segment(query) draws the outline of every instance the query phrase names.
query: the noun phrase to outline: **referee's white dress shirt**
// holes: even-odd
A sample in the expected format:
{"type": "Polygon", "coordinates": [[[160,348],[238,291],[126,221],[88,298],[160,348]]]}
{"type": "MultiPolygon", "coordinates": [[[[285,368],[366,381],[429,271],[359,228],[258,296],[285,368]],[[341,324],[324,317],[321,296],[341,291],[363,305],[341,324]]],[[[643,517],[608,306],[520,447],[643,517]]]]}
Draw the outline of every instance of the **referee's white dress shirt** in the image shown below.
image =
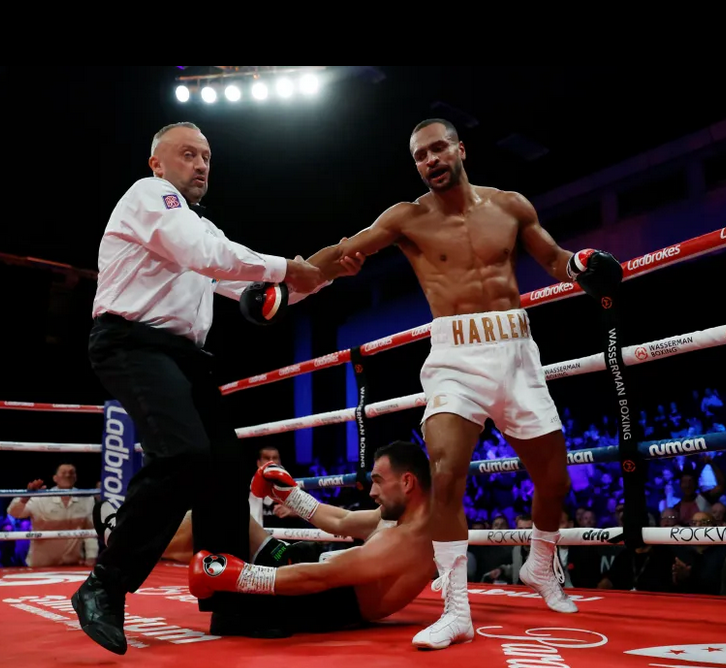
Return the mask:
{"type": "MultiPolygon", "coordinates": [[[[145,323],[189,338],[202,347],[212,324],[214,291],[238,301],[241,293],[252,281],[283,282],[287,267],[286,258],[263,254],[231,241],[210,221],[191,210],[181,193],[169,181],[156,177],[148,177],[135,182],[118,202],[111,215],[100,244],[98,285],[93,307],[93,318],[105,312],[119,315],[128,320],[145,323]]],[[[295,303],[307,295],[290,293],[289,303],[295,303]]]]}

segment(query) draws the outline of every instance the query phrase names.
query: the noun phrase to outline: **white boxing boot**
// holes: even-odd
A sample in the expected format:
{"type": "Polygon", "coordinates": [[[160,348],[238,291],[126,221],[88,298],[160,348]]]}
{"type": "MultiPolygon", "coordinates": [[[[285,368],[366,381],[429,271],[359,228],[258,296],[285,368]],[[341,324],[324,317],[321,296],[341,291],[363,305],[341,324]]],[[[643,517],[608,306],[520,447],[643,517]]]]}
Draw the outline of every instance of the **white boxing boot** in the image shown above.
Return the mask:
{"type": "Polygon", "coordinates": [[[441,591],[444,602],[444,611],[441,617],[432,625],[418,633],[413,639],[412,644],[419,649],[442,649],[456,643],[467,643],[473,641],[474,633],[468,597],[467,582],[467,556],[465,552],[456,556],[451,567],[446,569],[439,560],[435,559],[440,575],[432,584],[432,590],[441,591]]]}
{"type": "Polygon", "coordinates": [[[530,555],[520,570],[519,576],[522,582],[536,591],[542,597],[549,608],[555,611],[563,613],[576,613],[578,609],[573,601],[564,591],[565,575],[558,555],[557,544],[560,536],[559,532],[543,532],[533,527],[530,555]]]}

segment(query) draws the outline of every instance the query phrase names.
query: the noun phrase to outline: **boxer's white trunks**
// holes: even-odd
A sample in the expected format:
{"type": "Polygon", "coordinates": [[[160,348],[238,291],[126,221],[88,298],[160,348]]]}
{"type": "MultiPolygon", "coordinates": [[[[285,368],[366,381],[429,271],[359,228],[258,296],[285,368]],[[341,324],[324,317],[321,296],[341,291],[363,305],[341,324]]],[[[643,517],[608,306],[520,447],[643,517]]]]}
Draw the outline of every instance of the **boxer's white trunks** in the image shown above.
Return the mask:
{"type": "Polygon", "coordinates": [[[530,439],[561,429],[560,417],[548,390],[538,348],[531,336],[528,315],[524,309],[490,312],[435,318],[431,327],[431,351],[422,368],[420,377],[427,403],[421,425],[432,415],[439,413],[453,413],[484,427],[487,418],[491,418],[500,432],[518,439],[530,439]]]}

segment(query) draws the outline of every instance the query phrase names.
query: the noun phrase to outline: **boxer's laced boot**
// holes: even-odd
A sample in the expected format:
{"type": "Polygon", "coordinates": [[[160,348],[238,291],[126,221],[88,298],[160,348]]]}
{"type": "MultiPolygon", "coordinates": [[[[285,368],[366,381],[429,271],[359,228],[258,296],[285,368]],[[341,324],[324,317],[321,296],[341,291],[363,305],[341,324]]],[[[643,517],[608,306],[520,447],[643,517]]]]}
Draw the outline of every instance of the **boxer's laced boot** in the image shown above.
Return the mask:
{"type": "Polygon", "coordinates": [[[579,611],[576,605],[564,591],[565,576],[557,550],[557,543],[559,539],[559,532],[542,532],[533,528],[530,556],[520,570],[519,578],[522,582],[536,591],[542,597],[549,608],[555,611],[563,613],[574,613],[579,611]]]}
{"type": "Polygon", "coordinates": [[[436,562],[440,575],[432,584],[432,590],[441,591],[444,602],[444,612],[438,621],[420,632],[414,637],[412,642],[414,646],[420,649],[442,649],[456,643],[467,643],[473,640],[474,634],[468,597],[467,584],[467,555],[457,555],[450,570],[445,570],[437,559],[436,562]]]}

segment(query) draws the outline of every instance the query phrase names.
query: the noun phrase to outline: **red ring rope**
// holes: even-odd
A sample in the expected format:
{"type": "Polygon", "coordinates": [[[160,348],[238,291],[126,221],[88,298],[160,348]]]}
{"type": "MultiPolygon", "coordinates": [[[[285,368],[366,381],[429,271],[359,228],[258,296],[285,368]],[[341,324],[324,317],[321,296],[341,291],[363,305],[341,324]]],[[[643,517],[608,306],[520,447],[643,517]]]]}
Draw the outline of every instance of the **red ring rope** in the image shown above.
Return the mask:
{"type": "MultiPolygon", "coordinates": [[[[659,250],[622,263],[625,280],[644,275],[658,269],[703,255],[726,247],[726,227],[659,250]]],[[[266,384],[310,372],[339,365],[350,361],[350,350],[348,349],[224,385],[220,388],[223,395],[252,387],[266,384]]],[[[416,341],[430,336],[430,323],[361,345],[361,354],[365,356],[374,354],[416,341]]],[[[583,293],[578,284],[559,283],[521,295],[521,308],[527,308],[571,297],[583,293]]]]}
{"type": "MultiPolygon", "coordinates": [[[[625,280],[644,275],[658,269],[703,255],[726,247],[726,227],[697,237],[669,246],[622,263],[625,280]]],[[[263,385],[318,370],[350,362],[350,348],[307,361],[298,363],[221,386],[220,390],[224,396],[250,387],[263,385]]],[[[365,356],[392,349],[430,336],[430,323],[361,345],[361,353],[365,356]]],[[[582,294],[582,290],[577,284],[559,283],[521,295],[521,308],[528,308],[582,294]]],[[[0,401],[0,409],[6,409],[86,413],[103,413],[103,406],[0,401]]]]}

